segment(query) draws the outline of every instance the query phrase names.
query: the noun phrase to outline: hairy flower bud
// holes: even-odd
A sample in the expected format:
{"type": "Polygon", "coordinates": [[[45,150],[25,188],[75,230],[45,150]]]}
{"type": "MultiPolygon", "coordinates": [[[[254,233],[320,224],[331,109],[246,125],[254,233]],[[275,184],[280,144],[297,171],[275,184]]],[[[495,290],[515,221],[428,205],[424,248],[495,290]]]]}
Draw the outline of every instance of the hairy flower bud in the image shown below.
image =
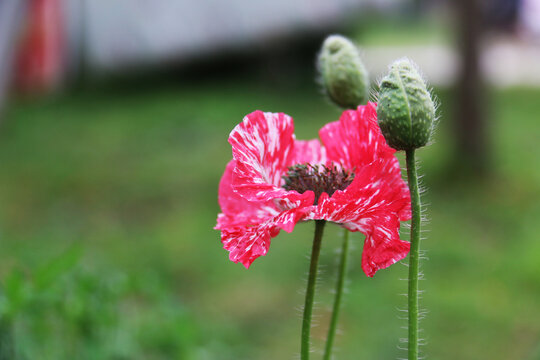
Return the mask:
{"type": "Polygon", "coordinates": [[[426,145],[431,136],[435,114],[435,106],[425,82],[414,63],[407,59],[401,59],[394,62],[390,67],[389,73],[382,79],[378,96],[377,115],[379,126],[389,146],[397,150],[412,150],[426,145]]]}
{"type": "Polygon", "coordinates": [[[369,80],[367,71],[361,59],[358,48],[348,39],[339,35],[330,35],[324,42],[318,58],[318,66],[325,92],[327,93],[331,100],[339,106],[344,108],[355,109],[360,105],[366,103],[368,98],[369,80]]]}

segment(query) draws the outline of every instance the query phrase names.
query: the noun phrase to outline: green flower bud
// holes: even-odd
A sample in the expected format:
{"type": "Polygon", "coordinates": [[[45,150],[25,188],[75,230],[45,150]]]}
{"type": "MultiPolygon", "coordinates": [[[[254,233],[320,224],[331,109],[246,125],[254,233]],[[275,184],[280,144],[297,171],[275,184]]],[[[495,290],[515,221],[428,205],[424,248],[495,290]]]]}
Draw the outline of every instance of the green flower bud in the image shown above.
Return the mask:
{"type": "Polygon", "coordinates": [[[390,67],[389,73],[382,79],[378,96],[377,115],[379,126],[389,146],[397,150],[412,150],[426,145],[430,139],[435,117],[435,106],[425,82],[414,63],[407,59],[401,59],[394,62],[390,67]]]}
{"type": "Polygon", "coordinates": [[[356,109],[358,105],[365,104],[368,98],[369,84],[368,73],[361,59],[358,48],[348,39],[339,35],[330,35],[324,42],[318,58],[318,67],[325,91],[333,102],[339,106],[345,108],[356,109]]]}

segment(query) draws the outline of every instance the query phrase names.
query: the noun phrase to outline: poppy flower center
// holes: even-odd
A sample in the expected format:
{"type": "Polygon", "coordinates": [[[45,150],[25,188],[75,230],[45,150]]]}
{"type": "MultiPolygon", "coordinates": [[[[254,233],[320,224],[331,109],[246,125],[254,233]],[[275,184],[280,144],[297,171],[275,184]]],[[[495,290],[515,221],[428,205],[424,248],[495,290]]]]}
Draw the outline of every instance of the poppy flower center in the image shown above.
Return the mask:
{"type": "Polygon", "coordinates": [[[313,191],[315,194],[314,206],[318,203],[319,198],[322,193],[326,193],[331,196],[338,190],[344,190],[354,181],[354,172],[339,168],[335,165],[327,166],[320,164],[313,165],[308,163],[304,164],[299,164],[289,167],[287,173],[281,177],[286,181],[282,186],[286,190],[290,191],[294,190],[301,194],[309,190],[313,191]]]}

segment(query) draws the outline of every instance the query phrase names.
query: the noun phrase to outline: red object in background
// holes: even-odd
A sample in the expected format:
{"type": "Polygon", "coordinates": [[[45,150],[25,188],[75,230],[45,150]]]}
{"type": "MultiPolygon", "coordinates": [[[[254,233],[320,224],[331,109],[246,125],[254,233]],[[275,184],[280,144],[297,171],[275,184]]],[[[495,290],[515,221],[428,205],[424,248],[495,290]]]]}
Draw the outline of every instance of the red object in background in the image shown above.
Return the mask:
{"type": "Polygon", "coordinates": [[[16,57],[15,70],[15,87],[26,92],[47,90],[58,84],[63,71],[63,52],[64,48],[61,9],[60,0],[30,0],[25,24],[16,57]]]}

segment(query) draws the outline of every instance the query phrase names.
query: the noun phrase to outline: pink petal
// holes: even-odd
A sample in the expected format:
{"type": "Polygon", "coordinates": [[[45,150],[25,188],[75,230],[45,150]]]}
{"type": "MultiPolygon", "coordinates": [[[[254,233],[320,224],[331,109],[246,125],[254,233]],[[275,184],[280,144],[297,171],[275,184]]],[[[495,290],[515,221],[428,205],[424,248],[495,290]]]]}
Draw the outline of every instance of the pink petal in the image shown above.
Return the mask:
{"type": "Polygon", "coordinates": [[[286,211],[259,225],[253,226],[238,227],[233,229],[222,230],[222,235],[221,237],[224,248],[230,252],[229,256],[230,260],[237,263],[241,262],[247,269],[254,260],[260,256],[266,255],[270,245],[271,239],[279,234],[280,228],[290,233],[297,222],[301,221],[306,216],[305,211],[295,209],[286,211]]]}
{"type": "Polygon", "coordinates": [[[320,137],[326,148],[328,159],[341,164],[346,168],[351,169],[357,168],[369,164],[377,158],[387,156],[392,154],[396,151],[389,147],[379,129],[376,118],[376,106],[373,102],[366,105],[359,106],[357,110],[348,110],[343,112],[339,121],[333,122],[326,125],[319,132],[320,137]]]}
{"type": "Polygon", "coordinates": [[[408,220],[410,216],[410,198],[408,189],[402,179],[398,161],[394,156],[387,156],[359,169],[355,174],[355,180],[343,191],[336,191],[331,198],[326,193],[321,196],[315,210],[307,216],[311,219],[322,219],[342,224],[351,231],[360,231],[366,235],[366,243],[369,242],[370,246],[365,247],[363,258],[363,267],[367,276],[373,276],[376,270],[386,267],[392,263],[403,258],[408,253],[408,243],[399,240],[399,232],[400,220],[408,220]]]}
{"type": "Polygon", "coordinates": [[[323,147],[318,139],[314,139],[312,140],[295,140],[295,153],[293,162],[296,164],[303,164],[307,163],[312,164],[323,164],[327,162],[326,149],[323,147]]]}
{"type": "Polygon", "coordinates": [[[267,201],[275,199],[279,199],[288,204],[288,208],[312,205],[315,195],[311,192],[299,193],[281,188],[282,176],[293,163],[294,157],[294,125],[291,117],[282,113],[264,113],[260,111],[255,111],[244,118],[242,122],[234,128],[229,137],[229,142],[232,146],[233,157],[236,161],[236,166],[233,173],[232,186],[237,193],[244,198],[251,201],[267,201]]]}
{"type": "Polygon", "coordinates": [[[362,256],[362,268],[368,277],[373,277],[377,270],[383,269],[406,257],[410,249],[410,243],[399,239],[399,221],[396,216],[389,215],[375,216],[371,218],[373,225],[372,229],[364,232],[366,235],[362,256]]]}
{"type": "Polygon", "coordinates": [[[231,184],[234,170],[236,164],[235,160],[231,160],[227,165],[219,185],[218,197],[218,201],[222,211],[218,216],[216,229],[225,229],[240,226],[244,226],[261,223],[271,218],[279,213],[273,202],[269,201],[265,202],[251,202],[243,198],[234,191],[231,184]]]}

